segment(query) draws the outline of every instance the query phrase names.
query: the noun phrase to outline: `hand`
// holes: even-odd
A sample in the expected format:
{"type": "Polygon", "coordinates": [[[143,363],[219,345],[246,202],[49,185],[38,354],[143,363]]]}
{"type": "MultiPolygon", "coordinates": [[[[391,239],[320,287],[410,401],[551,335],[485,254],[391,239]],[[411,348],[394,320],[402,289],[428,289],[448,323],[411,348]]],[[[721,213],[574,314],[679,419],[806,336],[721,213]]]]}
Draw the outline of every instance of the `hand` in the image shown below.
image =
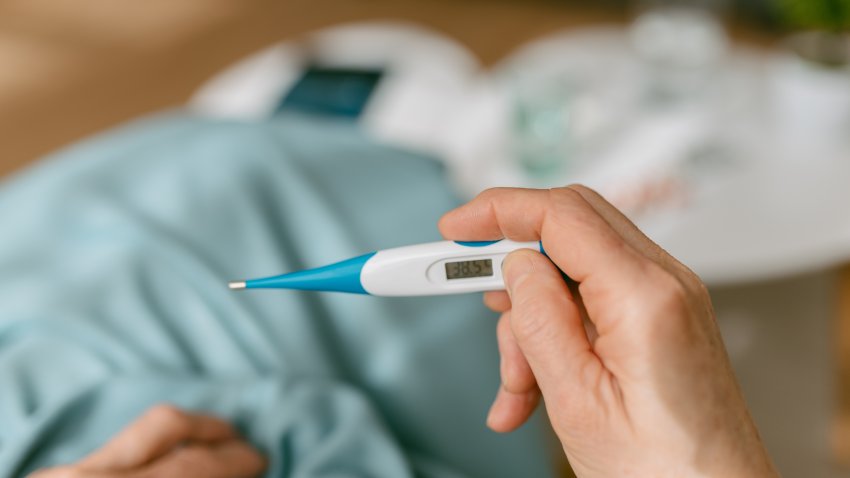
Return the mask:
{"type": "Polygon", "coordinates": [[[218,418],[186,412],[168,405],[161,405],[152,408],[99,449],[76,464],[41,470],[33,474],[30,478],[139,478],[201,476],[212,478],[245,478],[259,475],[265,468],[265,462],[262,456],[241,439],[231,426],[218,418]]]}
{"type": "Polygon", "coordinates": [[[446,238],[460,240],[494,240],[504,237],[519,241],[541,240],[551,261],[537,251],[523,250],[508,255],[503,266],[507,292],[486,293],[485,304],[502,313],[497,330],[500,351],[502,383],[488,417],[488,425],[496,431],[507,432],[520,426],[532,413],[542,392],[550,421],[575,472],[581,477],[705,476],[732,477],[776,476],[736,381],[717,326],[708,293],[697,276],[642,234],[629,220],[592,190],[579,186],[549,190],[494,189],[442,217],[439,227],[446,238]],[[561,270],[572,280],[565,282],[561,270]]]}

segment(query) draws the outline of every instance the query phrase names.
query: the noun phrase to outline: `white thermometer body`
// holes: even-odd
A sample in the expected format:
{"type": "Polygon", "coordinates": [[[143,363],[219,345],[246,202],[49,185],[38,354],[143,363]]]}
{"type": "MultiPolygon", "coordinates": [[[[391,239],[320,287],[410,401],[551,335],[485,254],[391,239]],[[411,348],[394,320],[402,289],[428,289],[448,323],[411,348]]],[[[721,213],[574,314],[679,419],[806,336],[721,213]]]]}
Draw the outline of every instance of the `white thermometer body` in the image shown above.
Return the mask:
{"type": "Polygon", "coordinates": [[[358,293],[379,296],[416,296],[439,295],[500,290],[505,288],[502,273],[502,262],[507,255],[516,250],[526,248],[545,253],[540,242],[516,242],[509,240],[474,242],[444,241],[382,250],[322,267],[273,277],[229,283],[232,289],[278,288],[358,293]]]}

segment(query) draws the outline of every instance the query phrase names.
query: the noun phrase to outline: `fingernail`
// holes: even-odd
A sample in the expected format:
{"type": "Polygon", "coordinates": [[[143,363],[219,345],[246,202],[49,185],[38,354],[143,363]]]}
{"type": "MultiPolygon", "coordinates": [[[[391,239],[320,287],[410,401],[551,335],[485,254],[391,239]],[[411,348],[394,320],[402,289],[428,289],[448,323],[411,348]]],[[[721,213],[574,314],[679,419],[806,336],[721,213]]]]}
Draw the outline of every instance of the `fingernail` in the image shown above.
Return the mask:
{"type": "Polygon", "coordinates": [[[518,281],[523,277],[529,274],[533,271],[533,264],[530,258],[526,256],[524,252],[519,251],[510,254],[506,257],[503,263],[503,275],[508,293],[511,294],[513,289],[518,281]]]}

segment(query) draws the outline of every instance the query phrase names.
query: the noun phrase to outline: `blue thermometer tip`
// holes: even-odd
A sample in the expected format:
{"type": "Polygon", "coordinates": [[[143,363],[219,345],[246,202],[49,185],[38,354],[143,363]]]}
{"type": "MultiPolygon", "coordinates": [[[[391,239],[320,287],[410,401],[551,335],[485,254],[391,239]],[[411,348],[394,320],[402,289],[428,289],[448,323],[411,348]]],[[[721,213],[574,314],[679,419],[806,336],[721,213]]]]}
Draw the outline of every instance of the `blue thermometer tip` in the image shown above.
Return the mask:
{"type": "Polygon", "coordinates": [[[266,278],[229,282],[229,289],[245,289],[274,288],[305,290],[342,292],[365,294],[369,293],[362,286],[360,274],[366,261],[376,254],[375,252],[314,269],[305,270],[266,278]]]}

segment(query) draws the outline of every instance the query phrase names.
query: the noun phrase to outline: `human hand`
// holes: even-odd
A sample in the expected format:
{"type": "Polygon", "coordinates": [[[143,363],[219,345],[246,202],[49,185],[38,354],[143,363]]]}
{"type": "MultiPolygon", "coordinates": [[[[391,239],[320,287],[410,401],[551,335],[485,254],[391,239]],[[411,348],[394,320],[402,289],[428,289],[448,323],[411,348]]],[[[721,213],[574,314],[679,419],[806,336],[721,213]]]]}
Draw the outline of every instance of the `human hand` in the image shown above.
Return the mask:
{"type": "Polygon", "coordinates": [[[169,405],[160,405],[152,408],[124,429],[101,448],[77,463],[38,471],[32,474],[30,478],[142,478],[198,476],[213,478],[245,478],[257,476],[265,469],[265,460],[258,452],[240,438],[234,429],[226,422],[214,417],[186,412],[169,405]]]}
{"type": "Polygon", "coordinates": [[[486,293],[485,304],[502,314],[497,328],[502,383],[488,417],[488,426],[501,433],[517,428],[531,415],[542,393],[551,423],[575,472],[581,477],[666,476],[776,476],[738,386],[721,338],[707,291],[697,276],[642,234],[627,218],[592,190],[579,186],[550,190],[497,189],[486,191],[469,203],[443,216],[439,226],[445,238],[460,240],[495,240],[503,237],[518,241],[541,240],[550,260],[534,250],[520,250],[506,257],[503,267],[507,291],[486,293]],[[572,279],[565,282],[561,270],[572,279]]]}

